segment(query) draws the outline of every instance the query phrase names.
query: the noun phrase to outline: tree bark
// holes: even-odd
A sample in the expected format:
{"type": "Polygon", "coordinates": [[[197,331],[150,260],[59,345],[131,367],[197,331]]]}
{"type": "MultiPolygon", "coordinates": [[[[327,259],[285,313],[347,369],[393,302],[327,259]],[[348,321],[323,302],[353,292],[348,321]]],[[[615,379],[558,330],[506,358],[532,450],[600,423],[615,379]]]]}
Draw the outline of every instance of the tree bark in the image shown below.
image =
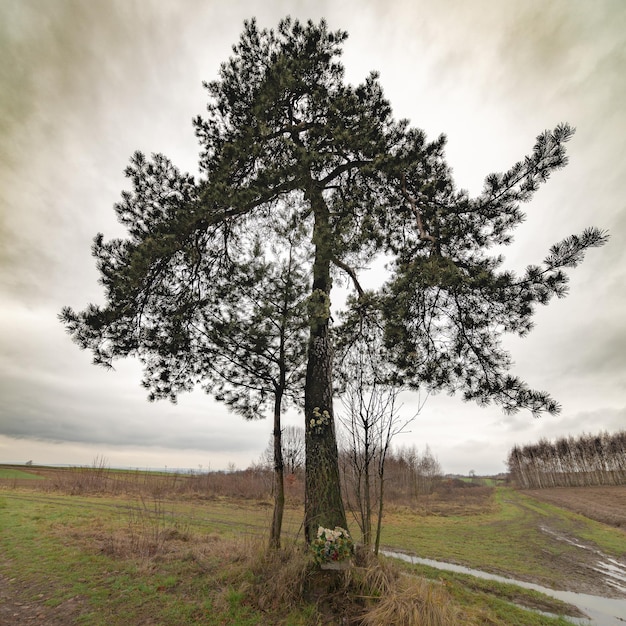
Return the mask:
{"type": "Polygon", "coordinates": [[[310,345],[305,398],[306,440],[305,518],[305,537],[309,543],[315,538],[318,527],[333,528],[338,525],[346,529],[347,523],[340,487],[337,445],[332,405],[331,381],[332,355],[329,339],[325,337],[313,337],[310,345]]]}
{"type": "Polygon", "coordinates": [[[370,482],[370,467],[371,463],[370,452],[368,442],[366,442],[365,449],[364,488],[364,506],[365,510],[363,534],[363,542],[368,552],[371,546],[372,522],[372,516],[371,495],[370,491],[371,487],[370,482]]]}
{"type": "Polygon", "coordinates": [[[307,194],[315,219],[313,235],[315,251],[312,292],[308,306],[310,334],[305,389],[305,433],[306,455],[305,500],[305,538],[308,543],[315,539],[318,527],[333,528],[337,525],[347,529],[347,521],[341,493],[337,444],[333,408],[333,394],[332,371],[333,351],[329,335],[331,275],[330,268],[332,256],[332,235],[327,207],[320,189],[312,182],[307,194]]]}
{"type": "Polygon", "coordinates": [[[280,541],[285,500],[284,485],[284,467],[282,447],[281,413],[282,395],[282,391],[277,391],[275,395],[274,416],[273,442],[274,462],[274,506],[270,537],[270,549],[276,549],[280,548],[280,541]]]}
{"type": "Polygon", "coordinates": [[[384,470],[380,472],[379,479],[379,491],[378,514],[377,521],[375,542],[374,549],[374,554],[378,556],[379,552],[382,526],[383,509],[384,503],[384,470]]]}

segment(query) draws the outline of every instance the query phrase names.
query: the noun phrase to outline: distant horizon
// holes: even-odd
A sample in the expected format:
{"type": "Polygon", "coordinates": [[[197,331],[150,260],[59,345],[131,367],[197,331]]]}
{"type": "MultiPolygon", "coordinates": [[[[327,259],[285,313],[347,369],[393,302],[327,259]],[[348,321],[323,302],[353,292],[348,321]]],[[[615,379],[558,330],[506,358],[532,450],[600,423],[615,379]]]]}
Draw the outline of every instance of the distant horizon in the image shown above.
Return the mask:
{"type": "MultiPolygon", "coordinates": [[[[106,470],[156,472],[190,474],[229,473],[243,472],[255,469],[252,465],[244,468],[224,469],[172,467],[164,467],[112,466],[107,465],[102,468],[106,470]]],[[[19,467],[42,468],[64,468],[69,469],[73,468],[82,469],[100,469],[101,466],[68,464],[56,464],[20,463],[0,462],[0,467],[19,467]]],[[[465,474],[453,472],[442,472],[440,476],[443,478],[455,477],[474,478],[493,478],[509,474],[505,471],[495,474],[465,474]]],[[[267,467],[268,470],[271,471],[271,467],[267,467]]]]}

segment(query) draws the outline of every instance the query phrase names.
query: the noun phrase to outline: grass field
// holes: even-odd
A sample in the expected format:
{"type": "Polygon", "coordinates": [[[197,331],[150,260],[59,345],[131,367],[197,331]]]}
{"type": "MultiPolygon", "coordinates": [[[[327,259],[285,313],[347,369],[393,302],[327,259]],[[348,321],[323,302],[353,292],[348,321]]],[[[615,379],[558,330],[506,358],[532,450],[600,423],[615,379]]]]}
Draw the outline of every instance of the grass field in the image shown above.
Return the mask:
{"type": "Polygon", "coordinates": [[[384,544],[428,558],[455,563],[498,574],[502,574],[518,579],[538,582],[543,585],[565,589],[581,575],[571,567],[578,549],[572,544],[554,537],[585,539],[611,557],[622,558],[626,555],[626,534],[583,516],[529,497],[523,493],[509,488],[498,488],[491,491],[490,502],[482,511],[470,515],[436,516],[418,516],[409,511],[389,512],[386,517],[382,538],[384,544]]]}
{"type": "MultiPolygon", "coordinates": [[[[330,578],[313,568],[302,548],[301,505],[288,506],[286,513],[283,552],[269,556],[265,550],[272,504],[265,500],[230,498],[165,497],[155,492],[118,496],[100,494],[72,496],[49,490],[11,487],[7,475],[0,496],[0,624],[27,624],[34,617],[49,625],[206,624],[331,624],[360,616],[365,624],[388,618],[387,610],[405,616],[416,610],[429,617],[425,624],[566,624],[565,618],[552,618],[524,609],[520,605],[554,614],[577,615],[574,610],[534,592],[420,566],[399,565],[383,558],[381,566],[361,561],[350,573],[330,578]]],[[[590,584],[584,571],[577,583],[572,564],[580,565],[575,546],[554,537],[577,537],[618,560],[626,555],[626,533],[510,489],[479,488],[430,498],[421,508],[391,506],[384,524],[383,543],[391,548],[563,588],[590,584]]]]}
{"type": "Polygon", "coordinates": [[[34,473],[21,470],[13,468],[0,468],[0,480],[44,480],[44,477],[34,473]]]}

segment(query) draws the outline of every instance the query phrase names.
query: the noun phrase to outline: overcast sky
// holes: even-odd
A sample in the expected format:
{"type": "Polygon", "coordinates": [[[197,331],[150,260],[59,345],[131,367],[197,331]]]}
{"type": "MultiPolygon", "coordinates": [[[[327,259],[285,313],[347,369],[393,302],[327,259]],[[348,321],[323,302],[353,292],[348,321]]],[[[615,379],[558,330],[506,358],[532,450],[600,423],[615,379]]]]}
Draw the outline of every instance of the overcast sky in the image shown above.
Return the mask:
{"type": "MultiPolygon", "coordinates": [[[[592,224],[611,232],[608,245],[590,251],[583,265],[572,272],[571,295],[540,310],[530,337],[506,341],[516,363],[513,371],[535,388],[548,391],[563,405],[562,414],[534,419],[527,411],[505,417],[497,407],[480,408],[446,396],[432,396],[398,445],[430,446],[446,472],[496,473],[505,470],[504,460],[511,446],[559,436],[626,428],[626,250],[626,4],[621,0],[481,0],[331,1],[97,0],[0,0],[0,373],[0,463],[26,462],[83,465],[104,457],[111,466],[208,468],[245,467],[258,460],[270,437],[271,421],[245,422],[199,391],[182,397],[177,405],[147,402],[138,365],[132,361],[119,362],[114,372],[91,366],[91,356],[73,344],[56,317],[65,304],[82,310],[88,302],[103,302],[90,246],[97,231],[109,238],[124,234],[111,208],[128,184],[122,173],[134,150],[165,153],[183,170],[196,174],[198,149],[190,119],[205,110],[206,98],[200,82],[213,79],[241,32],[244,19],[256,16],[261,27],[274,27],[287,13],[302,20],[326,18],[331,28],[349,31],[343,59],[348,82],[361,82],[370,70],[376,70],[397,117],[405,117],[433,138],[444,132],[448,138],[447,154],[458,185],[477,195],[487,173],[504,170],[531,151],[537,134],[566,120],[578,130],[569,147],[570,165],[554,175],[526,208],[528,218],[506,254],[508,267],[518,269],[543,260],[551,244],[592,224]]],[[[406,393],[403,412],[413,414],[418,399],[406,393]]],[[[286,424],[301,424],[301,415],[289,413],[286,424]]]]}

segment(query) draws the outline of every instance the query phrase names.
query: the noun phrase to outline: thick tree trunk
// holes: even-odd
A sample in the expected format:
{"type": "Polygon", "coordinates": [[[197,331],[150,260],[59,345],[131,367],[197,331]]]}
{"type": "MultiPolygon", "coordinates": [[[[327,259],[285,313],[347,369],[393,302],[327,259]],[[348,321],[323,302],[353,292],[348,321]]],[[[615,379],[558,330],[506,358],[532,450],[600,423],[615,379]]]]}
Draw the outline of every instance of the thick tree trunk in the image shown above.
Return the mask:
{"type": "Polygon", "coordinates": [[[332,355],[330,343],[327,337],[312,337],[309,352],[305,398],[306,440],[305,520],[305,535],[308,543],[315,538],[318,527],[333,528],[338,525],[346,529],[347,523],[340,487],[338,456],[332,404],[332,387],[331,383],[332,355]]]}
{"type": "Polygon", "coordinates": [[[284,485],[284,466],[282,448],[281,412],[282,396],[282,392],[276,392],[275,398],[274,415],[273,441],[274,463],[274,506],[270,537],[270,548],[276,549],[280,548],[280,541],[285,500],[284,485]]]}
{"type": "Polygon", "coordinates": [[[333,394],[332,371],[333,352],[329,334],[331,277],[332,239],[327,206],[320,190],[312,185],[308,195],[315,218],[313,241],[315,248],[315,258],[313,268],[313,287],[308,307],[310,332],[305,390],[305,433],[306,455],[305,502],[305,539],[310,543],[316,536],[318,527],[333,528],[337,526],[348,527],[341,492],[337,445],[333,409],[333,394]]]}

